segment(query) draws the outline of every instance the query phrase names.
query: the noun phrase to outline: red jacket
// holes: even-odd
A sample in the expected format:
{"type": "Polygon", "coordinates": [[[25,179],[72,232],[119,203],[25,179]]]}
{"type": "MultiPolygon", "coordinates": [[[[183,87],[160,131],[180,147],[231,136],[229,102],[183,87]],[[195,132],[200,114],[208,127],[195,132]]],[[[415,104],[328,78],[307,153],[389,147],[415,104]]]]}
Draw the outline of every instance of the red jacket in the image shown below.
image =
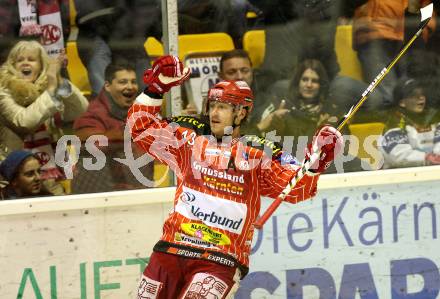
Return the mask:
{"type": "Polygon", "coordinates": [[[117,119],[110,114],[110,105],[109,100],[104,89],[102,89],[98,96],[94,100],[90,101],[87,111],[80,116],[80,117],[76,119],[73,126],[74,130],[77,130],[85,128],[92,128],[96,129],[96,134],[101,133],[113,129],[119,129],[123,132],[125,121],[117,119]]]}
{"type": "MultiPolygon", "coordinates": [[[[220,145],[210,132],[209,125],[193,117],[182,116],[167,120],[160,120],[159,114],[162,100],[154,99],[143,93],[139,95],[135,103],[129,110],[127,124],[131,126],[132,136],[137,145],[160,161],[169,165],[178,178],[173,210],[165,222],[161,240],[153,250],[194,258],[206,259],[229,266],[241,268],[243,275],[247,272],[250,251],[254,230],[253,224],[260,212],[260,196],[277,197],[299,169],[299,163],[290,155],[282,152],[280,147],[265,139],[248,137],[246,141],[253,141],[261,146],[249,146],[244,144],[241,139],[235,139],[228,144],[220,145]],[[268,155],[262,150],[264,144],[273,150],[272,156],[268,155]],[[282,167],[281,162],[287,162],[282,167]]],[[[316,194],[319,175],[305,175],[285,200],[295,203],[308,199],[316,194]]]]}

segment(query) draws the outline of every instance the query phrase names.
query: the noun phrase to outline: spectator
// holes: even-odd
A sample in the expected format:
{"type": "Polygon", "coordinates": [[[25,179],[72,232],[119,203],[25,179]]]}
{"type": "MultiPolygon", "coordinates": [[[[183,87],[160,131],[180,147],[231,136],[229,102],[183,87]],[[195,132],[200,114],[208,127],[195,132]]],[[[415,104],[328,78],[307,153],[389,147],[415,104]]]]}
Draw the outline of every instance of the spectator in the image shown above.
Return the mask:
{"type": "MultiPolygon", "coordinates": [[[[223,53],[220,59],[219,66],[219,71],[218,75],[220,80],[242,80],[246,82],[253,89],[255,89],[254,82],[254,77],[252,65],[249,55],[245,50],[239,49],[235,49],[223,53]]],[[[186,106],[186,108],[182,111],[182,115],[197,115],[197,110],[195,106],[191,103],[186,106]]]]}
{"type": "MultiPolygon", "coordinates": [[[[137,96],[138,88],[135,70],[130,64],[123,62],[108,64],[105,74],[106,81],[98,96],[92,100],[90,105],[85,113],[75,120],[74,125],[75,134],[84,142],[92,135],[101,135],[108,139],[108,147],[101,148],[106,154],[107,158],[105,167],[99,171],[93,170],[87,171],[82,165],[78,165],[78,172],[73,181],[73,193],[79,193],[102,192],[128,189],[143,188],[143,185],[133,176],[128,167],[114,160],[114,158],[125,158],[124,149],[124,128],[128,110],[137,96]]],[[[153,170],[151,162],[148,167],[143,169],[152,181],[153,170]]],[[[132,145],[132,149],[136,150],[135,145],[132,145]]],[[[82,153],[83,157],[87,153],[82,153]]],[[[128,141],[131,139],[128,135],[128,141]]]]}
{"type": "MultiPolygon", "coordinates": [[[[254,72],[249,54],[245,50],[239,49],[235,49],[222,54],[219,65],[219,78],[222,80],[243,80],[250,86],[252,90],[257,90],[256,85],[256,80],[254,80],[254,72]]],[[[270,129],[272,122],[282,118],[287,112],[287,109],[280,107],[270,113],[269,112],[263,120],[261,117],[261,113],[263,113],[264,104],[267,95],[262,92],[258,94],[257,93],[255,102],[257,104],[246,121],[242,126],[242,129],[245,134],[252,135],[250,134],[260,135],[266,132],[270,129]]],[[[183,115],[197,115],[197,110],[193,105],[189,104],[182,112],[183,115]]]]}
{"type": "MultiPolygon", "coordinates": [[[[422,83],[427,99],[428,99],[427,106],[436,108],[440,107],[440,90],[436,87],[440,85],[440,57],[438,49],[440,48],[440,30],[436,29],[433,33],[429,32],[429,39],[420,38],[416,39],[411,47],[410,52],[406,56],[408,62],[406,70],[408,77],[415,78],[422,83]]],[[[420,16],[421,2],[414,0],[409,2],[407,10],[405,12],[405,40],[409,40],[414,34],[418,28],[420,23],[420,16]]],[[[439,23],[439,5],[434,5],[434,12],[433,19],[436,25],[439,23]]]]}
{"type": "Polygon", "coordinates": [[[113,61],[115,61],[122,57],[130,60],[135,64],[136,72],[139,86],[143,88],[144,84],[141,80],[145,66],[150,63],[144,47],[146,37],[153,36],[160,39],[161,35],[161,12],[159,0],[136,0],[132,1],[124,0],[119,1],[115,0],[109,1],[87,0],[89,1],[75,1],[77,12],[77,21],[79,32],[77,43],[80,57],[87,69],[92,90],[92,96],[97,96],[104,84],[105,80],[105,68],[113,61]]]}
{"type": "MultiPolygon", "coordinates": [[[[397,54],[403,45],[404,37],[404,28],[405,12],[408,5],[408,1],[391,1],[370,0],[356,8],[353,20],[353,47],[357,52],[362,68],[364,80],[370,83],[380,72],[397,54]]],[[[392,68],[377,89],[382,94],[383,100],[382,107],[388,108],[392,106],[393,100],[393,89],[397,79],[406,74],[405,65],[402,61],[392,68]]],[[[412,11],[414,10],[413,6],[417,1],[422,7],[432,1],[429,0],[408,0],[412,11]]],[[[433,21],[426,28],[425,33],[433,29],[433,21]]]]}
{"type": "Polygon", "coordinates": [[[179,23],[179,34],[195,34],[200,33],[223,32],[228,33],[232,38],[236,48],[242,48],[242,36],[248,29],[246,15],[247,11],[254,11],[258,16],[259,12],[258,9],[252,5],[246,0],[182,0],[178,1],[179,23]]]}
{"type": "Polygon", "coordinates": [[[295,68],[300,62],[308,58],[319,58],[325,61],[325,68],[332,79],[339,71],[339,66],[336,59],[336,54],[333,47],[336,28],[336,24],[340,11],[339,7],[341,1],[323,1],[319,0],[315,1],[306,0],[294,1],[280,1],[272,2],[274,1],[259,1],[260,7],[268,19],[266,25],[266,42],[267,48],[264,62],[262,68],[271,78],[281,79],[290,77],[291,70],[295,68]]]}
{"type": "MultiPolygon", "coordinates": [[[[307,59],[298,66],[290,80],[282,80],[273,85],[273,95],[269,97],[262,114],[260,124],[264,125],[265,123],[270,122],[266,129],[267,132],[275,130],[276,135],[281,137],[286,150],[290,151],[296,156],[301,158],[305,154],[301,151],[307,143],[310,142],[316,128],[328,124],[336,127],[339,119],[345,111],[341,110],[329,97],[329,88],[330,82],[324,66],[319,60],[313,59],[307,59]],[[278,111],[288,111],[281,116],[274,114],[278,106],[278,111]],[[290,147],[290,142],[293,142],[292,147],[290,147]],[[287,139],[292,137],[291,141],[287,139]]],[[[330,173],[337,172],[350,171],[371,170],[370,166],[361,162],[361,160],[353,156],[346,151],[344,155],[337,159],[335,164],[332,164],[328,171],[330,173]],[[340,166],[335,168],[337,162],[340,166]]],[[[348,146],[344,148],[348,151],[348,146]]]]}
{"type": "Polygon", "coordinates": [[[7,147],[8,151],[23,149],[32,150],[42,163],[42,179],[54,181],[52,192],[57,195],[64,193],[61,185],[54,182],[64,178],[64,174],[56,165],[54,159],[54,147],[60,134],[62,134],[62,123],[73,121],[78,115],[85,111],[88,105],[87,100],[75,86],[66,79],[61,77],[60,72],[65,56],[63,52],[55,59],[50,59],[41,45],[35,41],[21,41],[16,44],[10,52],[6,61],[0,69],[0,143],[7,147]]]}
{"type": "Polygon", "coordinates": [[[45,189],[41,175],[41,165],[38,159],[30,151],[18,150],[10,153],[0,164],[0,174],[7,183],[1,190],[1,199],[14,199],[26,197],[46,196],[51,194],[45,189]]]}
{"type": "Polygon", "coordinates": [[[432,121],[433,111],[426,108],[427,100],[421,82],[411,78],[401,78],[396,85],[393,92],[395,103],[395,111],[391,115],[387,123],[384,136],[381,141],[381,150],[384,156],[384,168],[404,167],[440,164],[440,123],[436,123],[432,121]]]}
{"type": "MultiPolygon", "coordinates": [[[[220,68],[219,77],[224,80],[243,80],[250,86],[252,90],[258,90],[251,61],[248,53],[244,50],[240,49],[236,49],[223,54],[220,61],[220,68]]],[[[264,104],[268,95],[262,92],[260,92],[255,94],[255,107],[247,120],[242,129],[245,134],[251,134],[260,135],[268,131],[271,127],[273,122],[278,122],[288,111],[281,106],[262,117],[262,114],[264,110],[264,104]]]]}
{"type": "Polygon", "coordinates": [[[241,80],[246,82],[250,86],[255,89],[254,82],[255,84],[252,63],[248,54],[245,50],[239,49],[224,52],[220,60],[219,70],[219,77],[223,80],[241,80]]]}
{"type": "MultiPolygon", "coordinates": [[[[368,86],[366,83],[339,74],[340,69],[335,50],[335,36],[338,23],[345,23],[351,12],[350,8],[357,3],[365,2],[365,0],[348,1],[342,0],[302,0],[300,1],[278,1],[278,3],[260,1],[261,8],[267,17],[266,28],[266,45],[265,58],[258,74],[259,88],[270,93],[271,82],[287,79],[291,77],[292,70],[296,69],[300,63],[306,59],[318,59],[323,63],[329,78],[329,96],[331,100],[344,110],[348,109],[368,86]]],[[[364,104],[363,109],[372,110],[382,105],[382,96],[378,93],[374,93],[369,96],[369,100],[364,104]]]]}
{"type": "Polygon", "coordinates": [[[311,59],[307,59],[298,66],[291,79],[278,82],[274,87],[278,96],[269,98],[269,102],[261,116],[262,120],[266,119],[270,119],[269,115],[279,106],[284,107],[289,112],[280,117],[274,116],[275,120],[272,121],[272,125],[266,130],[274,130],[282,136],[312,136],[317,127],[325,123],[336,124],[338,114],[336,105],[329,103],[328,93],[329,81],[326,71],[323,65],[319,60],[311,59]],[[293,122],[296,125],[292,126],[293,122]]]}

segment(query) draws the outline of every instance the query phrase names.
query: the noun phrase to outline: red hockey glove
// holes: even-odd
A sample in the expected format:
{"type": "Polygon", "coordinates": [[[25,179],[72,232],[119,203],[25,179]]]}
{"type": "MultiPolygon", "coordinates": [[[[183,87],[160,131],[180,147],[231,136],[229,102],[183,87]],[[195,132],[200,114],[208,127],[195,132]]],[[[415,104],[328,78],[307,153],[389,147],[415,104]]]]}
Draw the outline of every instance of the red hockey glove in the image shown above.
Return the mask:
{"type": "Polygon", "coordinates": [[[143,76],[144,81],[148,86],[148,91],[153,93],[162,94],[170,90],[171,87],[181,85],[184,81],[188,79],[190,75],[190,68],[184,68],[182,63],[177,56],[166,55],[159,58],[155,61],[152,68],[145,71],[143,76]]]}
{"type": "Polygon", "coordinates": [[[313,141],[308,146],[306,150],[306,159],[310,159],[310,156],[315,152],[321,151],[320,158],[311,166],[310,171],[317,173],[322,173],[329,167],[331,163],[338,154],[342,151],[343,145],[343,138],[341,133],[333,127],[325,124],[322,128],[318,129],[313,137],[313,141]]]}
{"type": "Polygon", "coordinates": [[[429,165],[440,165],[440,155],[439,155],[432,153],[427,153],[425,157],[426,164],[429,165]]]}

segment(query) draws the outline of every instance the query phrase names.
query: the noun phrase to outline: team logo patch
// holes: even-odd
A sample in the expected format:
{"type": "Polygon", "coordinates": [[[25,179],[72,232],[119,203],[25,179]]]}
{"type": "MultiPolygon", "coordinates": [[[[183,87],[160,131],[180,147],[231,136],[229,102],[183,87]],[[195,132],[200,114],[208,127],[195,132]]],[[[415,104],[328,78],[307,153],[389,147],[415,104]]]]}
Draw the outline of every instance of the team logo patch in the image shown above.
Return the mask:
{"type": "Polygon", "coordinates": [[[214,89],[210,89],[208,98],[221,98],[223,95],[223,91],[224,90],[220,89],[212,88],[214,89]]]}
{"type": "Polygon", "coordinates": [[[50,157],[48,153],[44,152],[39,152],[35,153],[36,158],[39,160],[42,166],[47,164],[50,160],[50,157]]]}
{"type": "Polygon", "coordinates": [[[60,39],[62,35],[61,30],[58,26],[51,24],[47,24],[43,26],[42,27],[42,44],[45,45],[50,45],[55,43],[60,39]]]}
{"type": "Polygon", "coordinates": [[[223,298],[226,293],[228,289],[228,285],[222,280],[210,274],[206,273],[198,273],[194,275],[194,276],[188,288],[184,294],[183,299],[214,299],[223,298]]]}
{"type": "Polygon", "coordinates": [[[182,193],[179,198],[183,203],[189,204],[195,201],[196,199],[195,194],[194,194],[190,192],[182,192],[182,193]]]}
{"type": "Polygon", "coordinates": [[[142,275],[138,291],[138,294],[137,299],[155,299],[157,298],[162,287],[162,283],[151,279],[144,275],[142,275]]]}

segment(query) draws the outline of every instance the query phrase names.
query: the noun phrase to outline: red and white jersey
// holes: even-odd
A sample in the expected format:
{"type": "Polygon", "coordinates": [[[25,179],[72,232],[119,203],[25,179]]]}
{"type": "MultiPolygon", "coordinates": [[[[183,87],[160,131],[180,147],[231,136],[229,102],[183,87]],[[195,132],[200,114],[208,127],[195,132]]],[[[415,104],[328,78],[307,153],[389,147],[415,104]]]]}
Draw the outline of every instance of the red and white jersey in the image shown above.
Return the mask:
{"type": "MultiPolygon", "coordinates": [[[[176,248],[165,250],[158,247],[154,249],[174,253],[180,248],[180,254],[193,258],[206,257],[206,252],[215,253],[235,259],[243,267],[248,267],[249,257],[254,229],[253,225],[260,211],[260,196],[277,197],[299,169],[296,159],[272,142],[255,136],[248,136],[238,139],[218,141],[211,135],[209,125],[193,117],[181,116],[161,121],[160,113],[162,100],[152,98],[142,92],[128,112],[128,124],[131,128],[132,138],[141,148],[162,162],[168,164],[178,177],[177,187],[174,202],[174,208],[165,222],[161,239],[163,243],[176,245],[176,248]],[[201,254],[196,254],[184,248],[194,249],[201,254]],[[270,149],[268,154],[265,149],[270,149]]],[[[306,174],[286,198],[288,202],[295,203],[308,199],[316,194],[319,175],[310,175],[306,174]]]]}

